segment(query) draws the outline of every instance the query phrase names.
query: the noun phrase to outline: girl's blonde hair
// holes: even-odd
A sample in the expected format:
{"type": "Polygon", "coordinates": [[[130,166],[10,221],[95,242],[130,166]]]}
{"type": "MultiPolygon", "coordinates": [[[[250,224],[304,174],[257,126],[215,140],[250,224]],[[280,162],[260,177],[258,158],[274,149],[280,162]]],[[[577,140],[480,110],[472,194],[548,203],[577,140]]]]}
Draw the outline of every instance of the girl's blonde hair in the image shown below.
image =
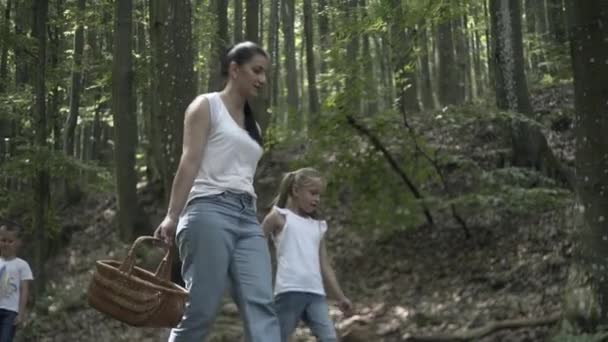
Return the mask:
{"type": "Polygon", "coordinates": [[[278,193],[273,202],[273,205],[281,208],[285,208],[288,200],[294,189],[308,185],[314,179],[323,179],[323,175],[315,169],[310,167],[305,167],[285,174],[280,184],[278,193]]]}

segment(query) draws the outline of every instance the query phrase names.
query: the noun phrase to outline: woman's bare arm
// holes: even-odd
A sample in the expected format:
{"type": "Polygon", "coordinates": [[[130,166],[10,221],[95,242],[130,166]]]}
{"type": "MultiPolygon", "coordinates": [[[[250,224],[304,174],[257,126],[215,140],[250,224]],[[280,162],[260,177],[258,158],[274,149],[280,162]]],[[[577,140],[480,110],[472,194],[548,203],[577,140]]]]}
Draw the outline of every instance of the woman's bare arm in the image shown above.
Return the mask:
{"type": "Polygon", "coordinates": [[[199,96],[188,107],[185,114],[182,153],[177,171],[173,181],[167,215],[169,217],[176,222],[184,207],[189,193],[202,161],[203,155],[207,142],[210,129],[210,111],[208,99],[203,96],[199,96]]]}

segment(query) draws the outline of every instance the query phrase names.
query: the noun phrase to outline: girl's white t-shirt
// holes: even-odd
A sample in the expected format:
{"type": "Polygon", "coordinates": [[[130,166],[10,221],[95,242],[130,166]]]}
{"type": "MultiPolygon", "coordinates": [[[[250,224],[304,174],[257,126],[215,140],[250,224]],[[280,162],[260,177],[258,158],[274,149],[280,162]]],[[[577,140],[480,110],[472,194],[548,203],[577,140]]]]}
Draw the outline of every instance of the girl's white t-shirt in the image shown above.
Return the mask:
{"type": "Polygon", "coordinates": [[[0,257],[0,309],[3,309],[19,313],[19,301],[21,290],[21,282],[25,280],[32,280],[33,278],[32,272],[28,264],[25,260],[19,258],[15,258],[8,260],[0,257]]]}
{"type": "Polygon", "coordinates": [[[275,295],[287,292],[304,292],[325,295],[320,264],[320,245],[327,228],[326,221],[301,216],[285,208],[274,207],[279,213],[285,217],[285,224],[281,231],[274,236],[278,262],[275,286],[275,295]]]}
{"type": "Polygon", "coordinates": [[[208,196],[221,193],[228,190],[236,192],[247,193],[256,198],[253,182],[257,166],[263,152],[262,147],[240,126],[234,120],[221,99],[219,91],[203,95],[208,99],[210,110],[210,131],[200,167],[188,197],[188,201],[198,197],[208,196]]]}

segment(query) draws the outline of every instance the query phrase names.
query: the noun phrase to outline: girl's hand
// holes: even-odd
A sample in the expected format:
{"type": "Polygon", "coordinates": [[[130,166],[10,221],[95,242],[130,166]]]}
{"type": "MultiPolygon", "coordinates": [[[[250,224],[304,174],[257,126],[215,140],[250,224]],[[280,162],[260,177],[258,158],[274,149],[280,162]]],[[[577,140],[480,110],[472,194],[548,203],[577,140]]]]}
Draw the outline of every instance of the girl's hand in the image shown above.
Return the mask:
{"type": "Polygon", "coordinates": [[[167,215],[157,228],[154,233],[154,237],[162,240],[169,245],[173,245],[175,238],[176,229],[177,225],[177,221],[167,215]]]}
{"type": "Polygon", "coordinates": [[[23,319],[22,315],[21,314],[17,314],[13,323],[14,325],[18,325],[22,323],[23,319]]]}
{"type": "Polygon", "coordinates": [[[338,303],[339,308],[345,316],[352,316],[353,312],[353,305],[351,301],[346,297],[340,299],[338,303]]]}

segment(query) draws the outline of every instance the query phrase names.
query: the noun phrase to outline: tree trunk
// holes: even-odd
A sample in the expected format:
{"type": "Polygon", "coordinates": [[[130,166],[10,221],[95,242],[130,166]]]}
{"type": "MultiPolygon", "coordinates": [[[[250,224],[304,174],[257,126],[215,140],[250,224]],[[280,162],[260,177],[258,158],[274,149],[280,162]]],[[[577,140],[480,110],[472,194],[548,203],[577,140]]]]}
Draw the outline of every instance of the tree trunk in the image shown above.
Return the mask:
{"type": "Polygon", "coordinates": [[[83,81],[82,66],[84,43],[84,30],[85,18],[86,0],[78,0],[77,25],[75,33],[72,71],[71,82],[70,103],[69,112],[64,129],[63,146],[65,155],[70,156],[74,156],[74,134],[78,120],[80,105],[80,97],[83,81]]]}
{"type": "MultiPolygon", "coordinates": [[[[458,95],[457,102],[459,104],[466,102],[469,98],[468,89],[470,85],[470,81],[468,73],[468,70],[470,63],[468,55],[469,52],[467,44],[466,16],[458,15],[452,20],[453,34],[455,42],[456,70],[455,69],[457,83],[453,86],[458,95]]],[[[462,11],[462,6],[460,3],[457,10],[462,11]]]]}
{"type": "MultiPolygon", "coordinates": [[[[279,32],[279,0],[272,0],[270,6],[270,18],[268,40],[267,45],[272,65],[271,69],[270,82],[266,87],[267,96],[270,106],[277,108],[278,103],[279,91],[279,83],[278,85],[280,71],[279,48],[279,38],[278,40],[279,32]]],[[[260,121],[260,125],[264,131],[272,120],[269,116],[266,122],[260,121]]]]}
{"type": "MultiPolygon", "coordinates": [[[[521,27],[520,2],[507,0],[490,0],[491,12],[495,64],[496,68],[495,72],[496,82],[495,87],[497,104],[500,109],[531,115],[532,111],[523,64],[523,49],[521,27]]],[[[568,173],[555,157],[549,147],[546,139],[538,127],[531,125],[524,120],[515,119],[511,128],[513,152],[513,162],[514,166],[532,167],[571,186],[573,181],[568,173]]]]}
{"type": "Polygon", "coordinates": [[[523,67],[523,51],[521,29],[521,20],[519,2],[506,0],[491,0],[491,11],[494,54],[496,70],[496,93],[497,103],[499,108],[527,114],[531,114],[532,110],[530,102],[526,80],[523,67]]]}
{"type": "MultiPolygon", "coordinates": [[[[93,90],[94,106],[94,116],[91,148],[90,155],[92,160],[101,162],[101,147],[103,146],[101,142],[101,117],[107,101],[102,98],[104,91],[104,86],[100,86],[93,90]]],[[[97,63],[101,63],[103,56],[103,39],[99,39],[103,36],[99,28],[87,30],[87,38],[90,51],[88,55],[92,63],[88,63],[90,69],[87,70],[87,74],[93,79],[99,78],[99,71],[94,68],[90,68],[90,65],[96,65],[97,63]]]]}
{"type": "MultiPolygon", "coordinates": [[[[10,40],[9,40],[11,16],[12,0],[7,0],[2,26],[0,29],[1,33],[0,40],[3,44],[0,48],[0,95],[8,90],[9,79],[8,74],[8,57],[10,40]]],[[[4,161],[5,153],[7,149],[5,149],[5,139],[8,139],[6,143],[10,143],[10,138],[13,134],[11,129],[12,123],[10,118],[4,117],[0,117],[0,165],[4,161]]]]}
{"type": "Polygon", "coordinates": [[[477,96],[484,96],[485,94],[484,88],[486,90],[488,82],[486,70],[487,70],[482,62],[482,55],[481,38],[479,32],[476,30],[474,34],[474,45],[475,47],[473,52],[474,60],[474,66],[476,87],[477,91],[476,92],[477,96]]]}
{"type": "MultiPolygon", "coordinates": [[[[442,106],[449,105],[456,105],[462,102],[460,79],[458,79],[458,64],[456,60],[453,26],[453,19],[439,23],[437,34],[438,64],[439,99],[442,106]]],[[[444,8],[443,11],[448,11],[448,8],[444,8]]]]}
{"type": "Polygon", "coordinates": [[[563,44],[567,42],[566,28],[565,21],[565,16],[564,9],[562,5],[562,0],[547,0],[547,7],[549,30],[550,34],[554,41],[559,44],[563,44]]]}
{"type": "Polygon", "coordinates": [[[247,0],[246,5],[246,39],[255,43],[259,43],[259,7],[258,0],[247,0]]]}
{"type": "MultiPolygon", "coordinates": [[[[60,111],[60,107],[64,100],[63,80],[59,80],[55,76],[52,87],[49,93],[48,106],[48,112],[49,127],[52,131],[53,149],[57,151],[62,151],[63,147],[63,141],[62,130],[64,122],[60,111]]],[[[55,74],[60,72],[60,61],[63,60],[63,53],[65,52],[64,25],[65,19],[64,15],[65,9],[63,0],[57,0],[55,6],[55,17],[49,20],[54,23],[52,32],[49,33],[50,45],[50,56],[49,60],[51,73],[55,74]]]]}
{"type": "MultiPolygon", "coordinates": [[[[48,0],[35,0],[33,8],[33,29],[32,33],[37,45],[36,51],[34,92],[35,98],[35,140],[37,148],[41,151],[39,156],[41,160],[47,148],[47,133],[46,92],[47,37],[48,5],[48,0]]],[[[33,223],[35,242],[34,270],[37,276],[37,280],[34,284],[34,293],[41,293],[46,278],[44,270],[44,263],[46,259],[48,248],[47,215],[50,204],[50,179],[48,165],[42,160],[42,165],[38,166],[33,183],[34,187],[34,206],[33,223]]]]}
{"type": "Polygon", "coordinates": [[[134,99],[134,72],[132,66],[132,30],[133,19],[132,0],[117,0],[115,4],[115,19],[113,65],[112,72],[112,108],[114,124],[114,130],[115,152],[114,150],[116,188],[118,203],[118,226],[121,238],[125,241],[130,241],[134,238],[136,213],[138,213],[138,203],[136,191],[137,177],[135,170],[135,158],[137,139],[137,126],[134,99]]]}
{"type": "Polygon", "coordinates": [[[229,41],[228,34],[228,8],[227,1],[223,0],[214,0],[211,2],[215,8],[216,24],[215,26],[216,30],[212,45],[212,55],[210,56],[209,69],[208,91],[219,91],[223,86],[223,78],[221,74],[221,65],[220,60],[225,52],[229,41]]]}
{"type": "Polygon", "coordinates": [[[165,198],[167,200],[182,149],[182,144],[184,113],[187,107],[195,95],[194,58],[191,19],[191,4],[189,0],[154,0],[150,8],[151,12],[151,34],[154,70],[153,75],[153,97],[156,101],[153,106],[153,117],[152,124],[155,137],[159,143],[153,148],[158,154],[155,160],[162,175],[165,198]],[[179,54],[173,53],[180,50],[179,54]]]}
{"type": "MultiPolygon", "coordinates": [[[[32,17],[32,7],[31,0],[20,0],[15,2],[16,13],[15,20],[15,37],[16,41],[21,42],[26,38],[30,25],[29,19],[32,17]]],[[[15,82],[18,87],[22,87],[30,82],[30,76],[28,70],[28,64],[29,58],[27,54],[26,49],[23,45],[18,43],[13,45],[15,46],[14,52],[15,56],[14,60],[15,64],[15,82]]]]}
{"type": "Polygon", "coordinates": [[[12,5],[12,0],[7,0],[4,15],[1,31],[1,36],[2,46],[0,49],[0,94],[6,91],[8,83],[8,57],[9,43],[10,25],[12,5]]]}
{"type": "Polygon", "coordinates": [[[362,88],[362,83],[360,80],[360,70],[361,70],[359,57],[360,53],[360,48],[359,35],[356,28],[360,26],[360,10],[358,6],[358,0],[350,0],[339,3],[340,15],[344,17],[345,23],[347,26],[348,41],[346,45],[346,63],[344,63],[344,71],[346,71],[346,86],[348,90],[350,102],[348,108],[345,108],[346,111],[357,113],[361,112],[362,97],[363,93],[362,88]]]}
{"type": "Polygon", "coordinates": [[[488,4],[490,0],[483,0],[484,14],[485,24],[486,28],[485,32],[486,48],[487,63],[488,77],[488,82],[491,86],[495,86],[495,75],[494,77],[495,65],[494,67],[495,58],[493,58],[492,43],[492,37],[494,33],[491,31],[492,23],[491,17],[488,8],[488,4]]]}
{"type": "Polygon", "coordinates": [[[306,50],[306,65],[308,85],[309,100],[310,122],[312,127],[317,127],[319,122],[318,116],[320,111],[317,91],[316,74],[313,33],[314,29],[313,22],[313,12],[311,0],[304,0],[303,6],[304,16],[304,26],[306,50]]]}
{"type": "Polygon", "coordinates": [[[258,0],[259,5],[258,10],[258,16],[259,28],[258,32],[259,32],[257,41],[258,41],[261,45],[264,40],[264,34],[265,30],[264,29],[264,1],[262,0],[258,0]]]}
{"type": "Polygon", "coordinates": [[[402,113],[418,112],[420,108],[417,96],[417,80],[413,71],[409,71],[407,66],[410,62],[412,49],[407,47],[408,44],[415,44],[414,40],[402,23],[402,18],[405,14],[399,2],[394,2],[394,7],[395,15],[390,19],[392,20],[390,33],[392,57],[391,63],[394,69],[395,81],[397,89],[397,101],[399,104],[399,108],[402,113]]]}
{"type": "Polygon", "coordinates": [[[576,164],[578,205],[576,214],[579,219],[577,223],[578,238],[575,244],[576,257],[569,279],[570,283],[565,294],[565,316],[569,321],[583,330],[592,332],[601,324],[605,325],[608,320],[608,279],[605,273],[605,262],[608,258],[608,241],[606,234],[605,220],[608,200],[608,179],[605,174],[608,167],[608,134],[608,119],[605,114],[608,110],[606,99],[608,88],[605,77],[608,72],[608,65],[604,61],[608,60],[608,28],[605,24],[608,20],[608,7],[603,0],[587,0],[585,1],[572,1],[569,8],[570,14],[571,49],[574,77],[576,120],[576,164]]]}
{"type": "Polygon", "coordinates": [[[421,48],[420,57],[420,63],[421,85],[421,95],[422,103],[425,109],[432,109],[435,107],[433,97],[433,91],[432,80],[431,76],[429,56],[428,41],[427,29],[424,23],[418,28],[421,33],[421,39],[419,40],[420,50],[421,48]]]}
{"type": "Polygon", "coordinates": [[[234,42],[235,44],[239,42],[243,41],[243,0],[234,0],[234,42]]]}
{"type": "MultiPolygon", "coordinates": [[[[327,0],[318,0],[318,7],[317,11],[318,15],[318,23],[320,60],[319,66],[319,70],[321,74],[325,74],[327,71],[327,65],[325,55],[331,44],[330,39],[330,30],[329,17],[327,11],[327,0]]],[[[328,90],[326,86],[322,83],[320,90],[320,98],[323,99],[326,97],[328,90]]]]}
{"type": "Polygon", "coordinates": [[[295,19],[295,0],[281,0],[282,18],[282,29],[284,37],[285,49],[285,55],[287,86],[287,103],[288,107],[287,114],[292,128],[297,129],[301,128],[301,117],[298,113],[299,109],[298,80],[297,76],[296,53],[294,27],[295,19]]]}

